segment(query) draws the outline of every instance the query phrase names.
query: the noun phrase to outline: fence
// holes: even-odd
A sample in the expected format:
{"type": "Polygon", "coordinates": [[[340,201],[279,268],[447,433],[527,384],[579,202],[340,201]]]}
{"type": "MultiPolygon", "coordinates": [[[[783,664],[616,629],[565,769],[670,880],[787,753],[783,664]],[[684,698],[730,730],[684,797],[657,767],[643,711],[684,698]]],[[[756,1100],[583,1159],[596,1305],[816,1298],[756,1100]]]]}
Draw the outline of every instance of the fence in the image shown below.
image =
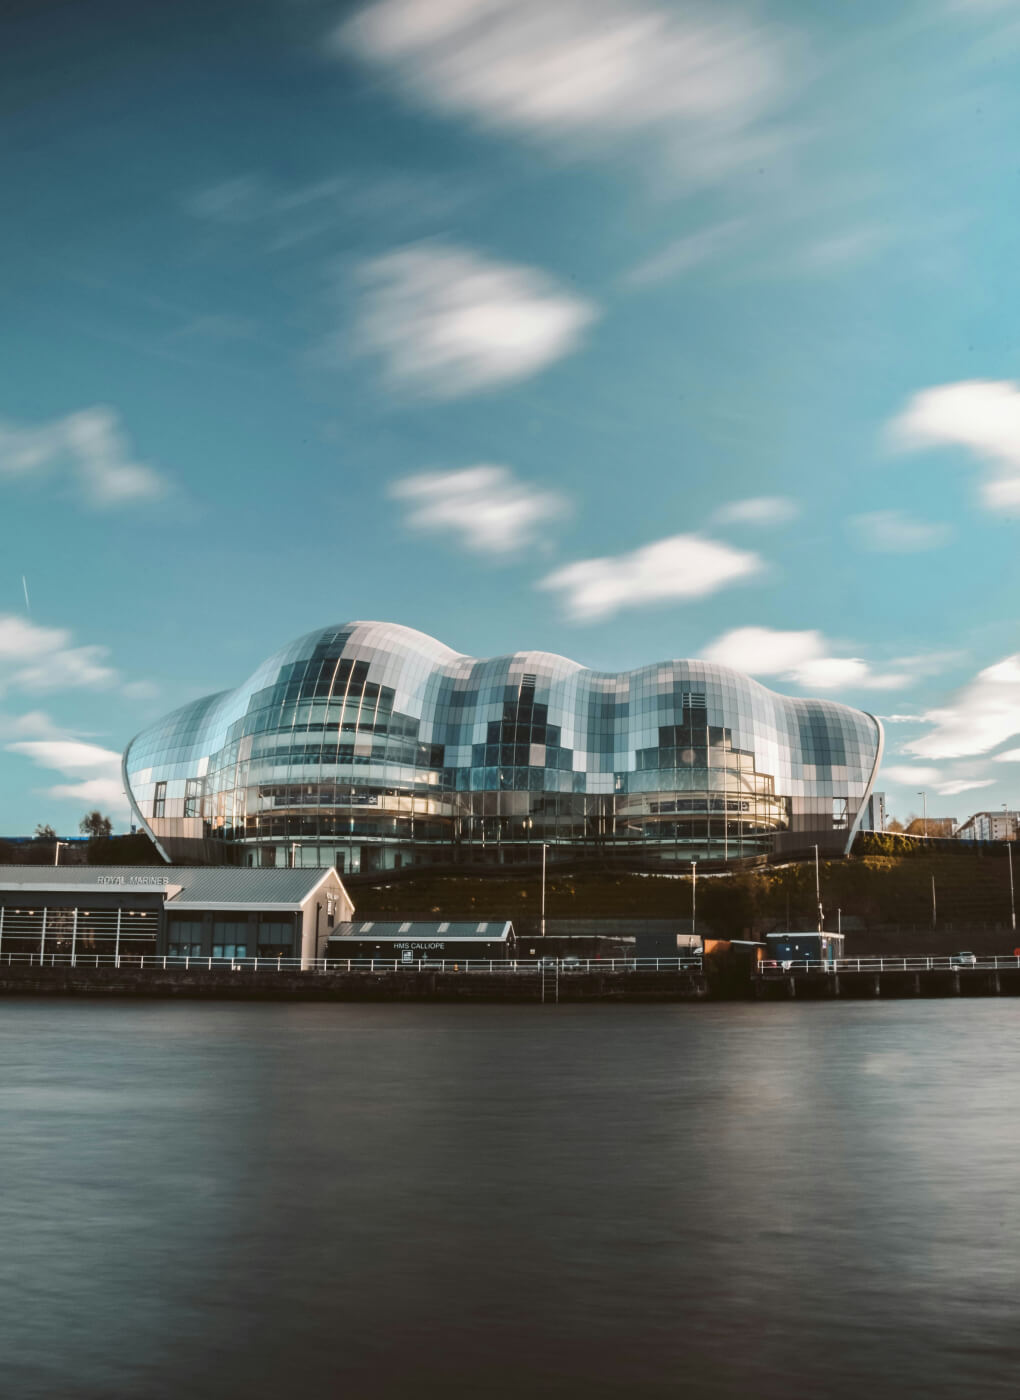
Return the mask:
{"type": "Polygon", "coordinates": [[[836,959],[832,961],[803,959],[778,961],[766,960],[757,964],[756,970],[759,977],[783,977],[792,973],[889,972],[951,971],[1020,969],[1020,955],[962,957],[958,955],[942,956],[888,957],[882,956],[836,959]]]}
{"type": "Polygon", "coordinates": [[[420,959],[409,962],[399,959],[363,958],[359,959],[323,958],[312,960],[282,957],[214,957],[128,952],[110,954],[0,951],[0,966],[92,968],[127,968],[156,971],[216,971],[266,973],[311,972],[335,974],[359,972],[380,973],[398,971],[460,973],[479,973],[512,976],[537,974],[552,971],[561,976],[585,972],[623,972],[630,971],[691,972],[701,970],[701,958],[536,959],[532,960],[500,959],[420,959]]]}

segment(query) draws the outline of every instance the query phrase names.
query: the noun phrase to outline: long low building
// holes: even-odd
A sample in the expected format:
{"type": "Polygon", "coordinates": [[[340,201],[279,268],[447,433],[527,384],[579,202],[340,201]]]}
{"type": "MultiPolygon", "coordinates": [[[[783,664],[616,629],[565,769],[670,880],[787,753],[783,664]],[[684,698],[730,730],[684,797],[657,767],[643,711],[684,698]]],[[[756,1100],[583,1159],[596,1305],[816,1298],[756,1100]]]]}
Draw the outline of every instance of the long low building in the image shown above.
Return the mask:
{"type": "Polygon", "coordinates": [[[133,955],[160,954],[200,958],[299,957],[306,961],[322,956],[332,931],[351,920],[355,908],[335,869],[256,869],[221,867],[44,867],[36,866],[0,866],[0,957],[8,953],[133,955]]]}
{"type": "Polygon", "coordinates": [[[334,929],[328,941],[328,958],[393,959],[409,963],[421,961],[444,960],[504,959],[513,956],[516,946],[516,938],[511,921],[448,922],[405,921],[401,922],[364,921],[343,923],[334,929]]]}

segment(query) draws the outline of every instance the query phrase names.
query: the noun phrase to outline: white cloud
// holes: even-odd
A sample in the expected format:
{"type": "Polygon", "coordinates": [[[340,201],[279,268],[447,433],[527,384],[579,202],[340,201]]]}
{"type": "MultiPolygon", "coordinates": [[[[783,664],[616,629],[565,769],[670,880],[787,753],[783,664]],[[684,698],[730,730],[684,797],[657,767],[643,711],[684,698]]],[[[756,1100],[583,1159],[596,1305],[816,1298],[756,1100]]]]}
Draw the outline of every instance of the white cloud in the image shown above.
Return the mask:
{"type": "Polygon", "coordinates": [[[994,785],[994,779],[971,779],[966,778],[949,781],[939,786],[937,790],[940,795],[951,796],[970,790],[988,787],[994,785]]]}
{"type": "Polygon", "coordinates": [[[714,522],[720,524],[743,524],[765,527],[786,523],[796,518],[800,511],[798,504],[790,498],[774,496],[763,496],[734,501],[719,508],[712,517],[714,522]]]}
{"type": "Polygon", "coordinates": [[[746,220],[732,219],[697,231],[678,238],[627,271],[621,280],[625,286],[636,287],[655,285],[682,275],[728,251],[746,229],[746,220]]]}
{"type": "Polygon", "coordinates": [[[759,556],[698,535],[686,534],[663,539],[623,555],[577,561],[553,572],[537,584],[539,588],[562,592],[567,615],[577,621],[589,621],[613,615],[622,609],[667,599],[704,596],[760,571],[763,566],[759,556]]]}
{"type": "Polygon", "coordinates": [[[107,774],[120,773],[120,754],[95,744],[68,738],[21,741],[6,744],[7,750],[27,756],[40,766],[68,773],[101,771],[107,774]]]}
{"type": "Polygon", "coordinates": [[[563,514],[567,508],[565,499],[553,492],[519,481],[507,467],[494,465],[479,465],[461,470],[420,474],[397,481],[390,487],[389,496],[407,503],[409,511],[405,521],[414,529],[453,532],[465,548],[479,551],[503,553],[522,548],[533,540],[540,525],[563,514]]]}
{"type": "Polygon", "coordinates": [[[68,467],[88,501],[98,507],[111,507],[158,499],[167,493],[168,480],[149,465],[133,460],[115,411],[105,406],[95,406],[39,426],[27,426],[0,422],[0,475],[21,476],[68,467]]]}
{"type": "Polygon", "coordinates": [[[77,801],[84,807],[99,807],[112,817],[127,818],[130,813],[130,806],[124,793],[121,778],[97,777],[84,780],[80,782],[55,785],[45,790],[47,796],[57,800],[77,801]]]}
{"type": "Polygon", "coordinates": [[[939,547],[950,539],[952,532],[950,525],[917,520],[898,510],[881,510],[852,517],[849,523],[862,547],[875,552],[907,553],[923,551],[939,547]]]}
{"type": "Polygon", "coordinates": [[[762,676],[780,676],[794,681],[802,686],[817,689],[835,689],[851,687],[878,689],[895,689],[907,684],[911,678],[907,671],[876,672],[870,663],[860,658],[831,655],[832,644],[817,630],[784,631],[763,627],[749,626],[732,630],[722,635],[701,651],[704,659],[762,676]]]}
{"type": "Polygon", "coordinates": [[[0,615],[0,694],[7,688],[38,691],[86,687],[105,688],[117,681],[117,672],[106,663],[108,649],[98,645],[71,647],[72,634],[66,629],[44,627],[15,615],[0,615]]]}
{"type": "Polygon", "coordinates": [[[23,738],[29,737],[40,738],[54,738],[63,737],[64,732],[44,711],[31,711],[20,715],[15,715],[0,712],[0,739],[23,738]]]}
{"type": "Polygon", "coordinates": [[[844,230],[836,234],[818,240],[806,247],[800,262],[815,271],[824,271],[871,259],[884,249],[890,241],[891,231],[887,227],[867,225],[844,230]]]}
{"type": "Polygon", "coordinates": [[[948,445],[964,447],[988,467],[980,486],[981,501],[987,508],[1003,513],[1020,514],[1020,386],[1009,381],[964,381],[923,390],[915,395],[888,427],[889,440],[897,448],[908,451],[948,445]]]}
{"type": "Polygon", "coordinates": [[[1009,749],[994,756],[994,761],[999,762],[1020,762],[1020,748],[1009,749]]]}
{"type": "Polygon", "coordinates": [[[774,103],[785,95],[789,80],[786,43],[778,33],[736,12],[688,4],[667,8],[642,0],[379,0],[339,26],[330,37],[330,50],[380,67],[411,99],[447,115],[468,117],[481,125],[582,152],[629,140],[659,138],[678,168],[701,178],[717,179],[762,147],[761,122],[774,103]]]}
{"type": "Polygon", "coordinates": [[[122,780],[115,778],[86,778],[80,783],[57,783],[54,787],[46,788],[46,797],[55,798],[59,801],[78,802],[84,806],[99,806],[109,815],[124,818],[130,815],[130,805],[125,796],[122,780]]]}
{"type": "Polygon", "coordinates": [[[465,247],[429,240],[400,249],[364,263],[360,271],[363,295],[357,335],[361,351],[382,357],[390,384],[441,399],[455,398],[528,378],[574,350],[598,313],[593,304],[560,288],[550,277],[533,268],[491,260],[465,247]]]}
{"type": "Polygon", "coordinates": [[[74,780],[66,783],[59,783],[45,790],[46,795],[57,800],[77,801],[84,806],[100,806],[115,816],[123,817],[129,814],[129,805],[123,790],[120,754],[97,745],[66,737],[17,742],[5,744],[6,751],[27,757],[38,766],[55,771],[74,780]]]}
{"type": "Polygon", "coordinates": [[[1020,734],[1020,653],[1016,653],[983,670],[946,705],[926,712],[921,718],[932,727],[929,733],[906,744],[905,749],[919,756],[935,759],[951,758],[984,753],[1020,734]]]}
{"type": "Polygon", "coordinates": [[[932,767],[895,765],[883,766],[880,775],[882,779],[904,786],[914,787],[934,784],[942,780],[940,770],[932,767]]]}

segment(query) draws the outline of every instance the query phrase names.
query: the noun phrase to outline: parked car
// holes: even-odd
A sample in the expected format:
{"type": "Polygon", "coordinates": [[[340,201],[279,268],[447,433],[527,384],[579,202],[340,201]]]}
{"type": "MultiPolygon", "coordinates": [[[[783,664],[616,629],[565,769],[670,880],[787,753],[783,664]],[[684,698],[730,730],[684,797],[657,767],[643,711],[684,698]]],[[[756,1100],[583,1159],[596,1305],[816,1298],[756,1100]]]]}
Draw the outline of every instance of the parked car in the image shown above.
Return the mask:
{"type": "Polygon", "coordinates": [[[967,951],[963,951],[954,954],[951,960],[954,965],[959,966],[975,966],[977,963],[977,957],[973,952],[967,951]]]}

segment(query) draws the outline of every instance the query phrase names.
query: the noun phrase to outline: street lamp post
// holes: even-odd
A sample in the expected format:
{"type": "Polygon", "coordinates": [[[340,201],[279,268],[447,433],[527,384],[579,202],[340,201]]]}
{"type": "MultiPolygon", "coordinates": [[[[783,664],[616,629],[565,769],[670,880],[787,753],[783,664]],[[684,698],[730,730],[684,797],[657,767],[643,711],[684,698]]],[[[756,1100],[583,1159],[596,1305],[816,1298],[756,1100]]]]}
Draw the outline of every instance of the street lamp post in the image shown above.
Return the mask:
{"type": "Polygon", "coordinates": [[[547,846],[544,842],[542,845],[542,869],[541,892],[540,929],[541,938],[545,938],[546,924],[545,910],[546,908],[546,858],[547,846]]]}
{"type": "Polygon", "coordinates": [[[927,823],[926,806],[926,792],[920,791],[916,794],[922,796],[923,806],[923,827],[925,839],[929,835],[927,823]]]}
{"type": "Polygon", "coordinates": [[[692,938],[696,933],[696,870],[697,860],[691,860],[692,882],[692,938]]]}
{"type": "Polygon", "coordinates": [[[57,840],[55,844],[54,866],[59,866],[59,852],[62,846],[68,846],[70,843],[57,840]]]}
{"type": "MultiPolygon", "coordinates": [[[[1012,843],[1007,833],[1006,839],[1009,875],[1011,917],[1011,927],[1015,937],[1016,929],[1015,899],[1014,892],[1014,882],[1012,860],[1012,843]]],[[[1008,805],[1004,803],[1003,806],[1007,814],[1007,829],[1008,827],[1008,805]]]]}
{"type": "Polygon", "coordinates": [[[820,935],[823,932],[824,920],[823,908],[820,895],[819,847],[816,843],[814,847],[815,859],[816,895],[817,915],[817,930],[820,935]]]}

